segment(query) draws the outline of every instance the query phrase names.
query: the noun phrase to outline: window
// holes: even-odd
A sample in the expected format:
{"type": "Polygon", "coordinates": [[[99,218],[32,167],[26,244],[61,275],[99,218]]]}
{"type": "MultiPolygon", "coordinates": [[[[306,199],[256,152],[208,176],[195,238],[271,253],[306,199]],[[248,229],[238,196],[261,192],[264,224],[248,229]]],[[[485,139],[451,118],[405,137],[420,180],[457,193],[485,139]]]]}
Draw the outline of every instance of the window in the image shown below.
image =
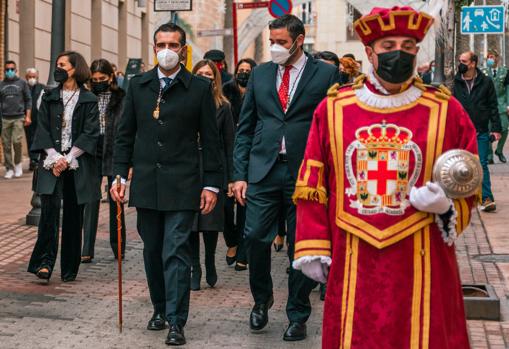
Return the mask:
{"type": "Polygon", "coordinates": [[[361,17],[362,15],[355,7],[348,2],[347,3],[347,14],[346,18],[347,20],[346,37],[348,41],[357,40],[358,40],[358,38],[353,27],[353,23],[361,17]]]}

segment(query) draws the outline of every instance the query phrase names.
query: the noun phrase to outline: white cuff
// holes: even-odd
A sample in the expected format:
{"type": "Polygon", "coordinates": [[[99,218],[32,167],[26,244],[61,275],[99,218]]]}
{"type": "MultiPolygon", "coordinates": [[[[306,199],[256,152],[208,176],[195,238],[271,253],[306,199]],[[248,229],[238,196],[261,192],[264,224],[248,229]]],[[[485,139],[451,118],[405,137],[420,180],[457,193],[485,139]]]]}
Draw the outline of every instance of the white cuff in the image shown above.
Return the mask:
{"type": "Polygon", "coordinates": [[[79,164],[76,158],[71,151],[65,157],[66,160],[69,165],[69,169],[71,170],[75,170],[79,168],[79,164]]]}
{"type": "Polygon", "coordinates": [[[445,243],[449,246],[453,245],[458,236],[456,229],[457,217],[457,212],[453,204],[451,207],[452,211],[452,214],[449,220],[447,228],[448,228],[448,232],[444,227],[444,223],[442,219],[439,215],[435,215],[435,221],[438,227],[442,234],[442,237],[445,243]]]}
{"type": "MultiPolygon", "coordinates": [[[[121,181],[121,185],[125,185],[126,183],[126,179],[121,177],[120,180],[121,181]]],[[[116,186],[116,179],[114,179],[111,185],[112,187],[115,186],[116,186]]]]}
{"type": "Polygon", "coordinates": [[[218,194],[220,190],[218,188],[212,187],[207,186],[207,187],[202,188],[205,190],[207,190],[213,192],[217,194],[218,194]]]}
{"type": "Polygon", "coordinates": [[[84,152],[83,150],[75,146],[73,146],[70,151],[69,154],[72,154],[73,157],[77,159],[77,158],[81,156],[84,152]]]}
{"type": "Polygon", "coordinates": [[[330,266],[332,262],[331,258],[327,256],[303,256],[293,261],[292,265],[294,269],[298,270],[302,270],[302,265],[306,263],[310,263],[319,259],[322,264],[326,264],[330,266]]]}
{"type": "Polygon", "coordinates": [[[43,163],[43,167],[48,170],[51,170],[56,162],[63,158],[64,156],[59,153],[53,148],[48,148],[50,149],[45,149],[47,156],[43,163]]]}

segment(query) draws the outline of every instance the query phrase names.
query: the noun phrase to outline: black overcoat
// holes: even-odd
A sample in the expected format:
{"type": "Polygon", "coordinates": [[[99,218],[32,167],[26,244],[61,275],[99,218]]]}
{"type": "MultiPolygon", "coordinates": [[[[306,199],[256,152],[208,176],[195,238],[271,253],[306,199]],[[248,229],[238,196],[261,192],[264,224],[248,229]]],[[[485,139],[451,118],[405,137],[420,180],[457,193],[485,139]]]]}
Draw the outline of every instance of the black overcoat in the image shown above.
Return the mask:
{"type": "Polygon", "coordinates": [[[124,112],[119,124],[114,153],[114,174],[127,178],[129,167],[134,166],[130,189],[129,206],[164,211],[200,210],[200,194],[203,188],[207,186],[222,188],[224,176],[219,153],[220,146],[216,118],[216,110],[213,98],[210,81],[204,78],[193,76],[183,65],[168,89],[162,95],[159,118],[154,118],[153,114],[160,89],[157,67],[131,79],[124,106],[124,112]],[[198,141],[198,134],[203,148],[203,180],[200,177],[198,141]]]}
{"type": "MultiPolygon", "coordinates": [[[[78,158],[79,169],[68,171],[74,171],[75,177],[75,186],[78,204],[82,204],[99,200],[101,196],[95,156],[97,143],[99,135],[99,126],[97,100],[96,96],[85,88],[81,87],[78,100],[73,113],[72,124],[72,145],[81,149],[85,152],[78,158]]],[[[53,148],[61,154],[61,145],[63,110],[63,104],[60,94],[61,88],[57,87],[44,94],[38,114],[38,124],[31,150],[42,153],[38,169],[36,190],[37,194],[53,194],[58,178],[49,170],[44,169],[43,164],[47,155],[45,149],[53,148]]]]}

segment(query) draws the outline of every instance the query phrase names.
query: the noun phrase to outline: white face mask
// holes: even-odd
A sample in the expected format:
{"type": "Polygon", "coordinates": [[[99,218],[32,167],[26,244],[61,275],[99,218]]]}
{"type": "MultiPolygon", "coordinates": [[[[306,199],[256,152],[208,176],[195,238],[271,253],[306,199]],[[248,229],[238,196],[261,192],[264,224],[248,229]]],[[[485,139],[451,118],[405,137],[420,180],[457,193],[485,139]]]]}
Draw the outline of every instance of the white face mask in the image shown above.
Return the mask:
{"type": "Polygon", "coordinates": [[[170,70],[176,67],[180,60],[180,58],[178,54],[174,51],[169,49],[164,49],[157,52],[157,58],[159,66],[165,70],[170,70]]]}
{"type": "Polygon", "coordinates": [[[280,65],[284,65],[286,63],[296,50],[296,49],[293,48],[297,41],[294,41],[294,42],[290,48],[288,49],[278,44],[274,44],[270,46],[270,51],[271,57],[273,62],[280,65]]]}
{"type": "Polygon", "coordinates": [[[30,86],[35,86],[37,83],[37,79],[35,78],[29,78],[27,81],[30,86]]]}

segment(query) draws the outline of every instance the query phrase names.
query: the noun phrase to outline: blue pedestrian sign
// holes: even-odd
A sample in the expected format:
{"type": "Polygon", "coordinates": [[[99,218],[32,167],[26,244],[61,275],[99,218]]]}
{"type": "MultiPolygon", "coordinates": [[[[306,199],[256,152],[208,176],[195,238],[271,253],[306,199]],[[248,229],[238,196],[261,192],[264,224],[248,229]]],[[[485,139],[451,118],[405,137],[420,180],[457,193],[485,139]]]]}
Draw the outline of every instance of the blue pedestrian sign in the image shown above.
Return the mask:
{"type": "Polygon", "coordinates": [[[462,7],[461,16],[461,34],[491,34],[504,33],[505,23],[505,15],[504,6],[466,6],[462,7]]]}

